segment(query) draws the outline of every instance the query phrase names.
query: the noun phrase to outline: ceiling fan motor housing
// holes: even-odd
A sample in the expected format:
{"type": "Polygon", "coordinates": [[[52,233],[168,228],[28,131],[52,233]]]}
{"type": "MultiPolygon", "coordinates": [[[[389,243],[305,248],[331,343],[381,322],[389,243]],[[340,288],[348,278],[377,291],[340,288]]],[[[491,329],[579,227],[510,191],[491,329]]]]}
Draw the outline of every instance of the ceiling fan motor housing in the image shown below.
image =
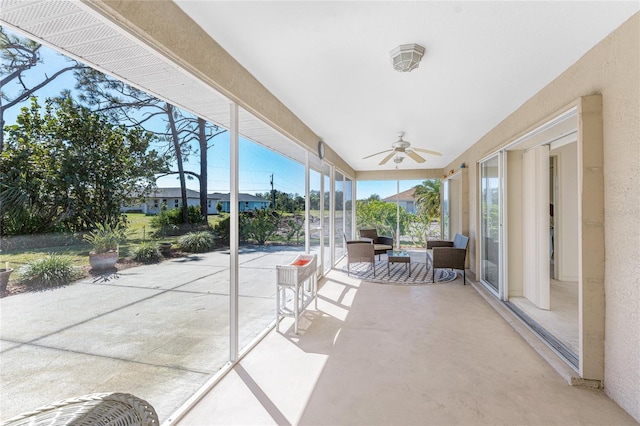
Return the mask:
{"type": "Polygon", "coordinates": [[[402,140],[400,140],[398,141],[393,143],[392,145],[394,149],[401,151],[403,151],[410,146],[410,143],[406,141],[402,140]]]}

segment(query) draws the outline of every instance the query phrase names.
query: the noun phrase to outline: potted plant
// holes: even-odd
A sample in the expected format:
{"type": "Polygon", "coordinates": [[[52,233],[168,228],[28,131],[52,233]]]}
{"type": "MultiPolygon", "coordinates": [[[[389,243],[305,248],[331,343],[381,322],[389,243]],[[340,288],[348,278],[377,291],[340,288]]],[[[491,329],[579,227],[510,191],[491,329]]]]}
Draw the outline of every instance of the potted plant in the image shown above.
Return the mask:
{"type": "Polygon", "coordinates": [[[5,266],[4,268],[0,268],[0,291],[2,292],[6,291],[9,280],[10,275],[13,271],[13,269],[9,267],[9,266],[8,262],[5,262],[5,266]]]}
{"type": "Polygon", "coordinates": [[[159,242],[158,245],[160,252],[165,256],[169,256],[171,252],[172,244],[171,242],[159,242]]]}
{"type": "Polygon", "coordinates": [[[93,250],[89,253],[91,269],[95,271],[100,271],[114,268],[119,256],[119,243],[126,239],[124,227],[120,223],[114,226],[109,224],[97,224],[95,229],[84,236],[84,240],[88,242],[93,246],[93,250]]]}

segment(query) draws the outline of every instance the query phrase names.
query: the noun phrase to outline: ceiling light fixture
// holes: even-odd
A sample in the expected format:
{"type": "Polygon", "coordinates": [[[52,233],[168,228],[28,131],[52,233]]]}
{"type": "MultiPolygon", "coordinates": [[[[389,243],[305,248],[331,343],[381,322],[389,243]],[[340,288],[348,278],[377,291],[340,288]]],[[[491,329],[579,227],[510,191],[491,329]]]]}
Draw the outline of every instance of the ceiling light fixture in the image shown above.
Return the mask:
{"type": "Polygon", "coordinates": [[[395,169],[397,170],[398,168],[398,166],[403,160],[405,158],[397,154],[396,155],[393,159],[393,160],[395,164],[395,169]]]}
{"type": "Polygon", "coordinates": [[[425,51],[425,48],[417,44],[408,44],[404,45],[401,45],[397,47],[390,52],[393,68],[399,72],[409,72],[418,67],[423,55],[425,51]]]}

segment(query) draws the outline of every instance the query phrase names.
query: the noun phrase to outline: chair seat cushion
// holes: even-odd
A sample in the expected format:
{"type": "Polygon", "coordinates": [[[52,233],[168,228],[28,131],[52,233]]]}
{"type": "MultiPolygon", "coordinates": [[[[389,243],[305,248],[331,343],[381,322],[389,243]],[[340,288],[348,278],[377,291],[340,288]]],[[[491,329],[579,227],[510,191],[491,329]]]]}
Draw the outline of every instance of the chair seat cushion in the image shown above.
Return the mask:
{"type": "Polygon", "coordinates": [[[382,251],[386,252],[387,250],[391,250],[394,248],[390,245],[382,244],[374,244],[374,248],[375,252],[382,251]]]}

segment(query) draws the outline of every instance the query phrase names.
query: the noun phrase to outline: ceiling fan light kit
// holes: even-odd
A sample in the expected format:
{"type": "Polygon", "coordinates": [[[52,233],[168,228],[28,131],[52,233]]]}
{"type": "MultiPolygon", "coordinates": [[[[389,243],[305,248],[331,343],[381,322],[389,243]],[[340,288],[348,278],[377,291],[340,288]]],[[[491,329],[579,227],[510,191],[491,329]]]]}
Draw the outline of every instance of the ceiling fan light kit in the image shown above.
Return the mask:
{"type": "Polygon", "coordinates": [[[404,44],[406,45],[401,45],[395,48],[390,52],[393,68],[399,72],[409,72],[417,68],[425,52],[425,48],[417,44],[404,44]]]}

